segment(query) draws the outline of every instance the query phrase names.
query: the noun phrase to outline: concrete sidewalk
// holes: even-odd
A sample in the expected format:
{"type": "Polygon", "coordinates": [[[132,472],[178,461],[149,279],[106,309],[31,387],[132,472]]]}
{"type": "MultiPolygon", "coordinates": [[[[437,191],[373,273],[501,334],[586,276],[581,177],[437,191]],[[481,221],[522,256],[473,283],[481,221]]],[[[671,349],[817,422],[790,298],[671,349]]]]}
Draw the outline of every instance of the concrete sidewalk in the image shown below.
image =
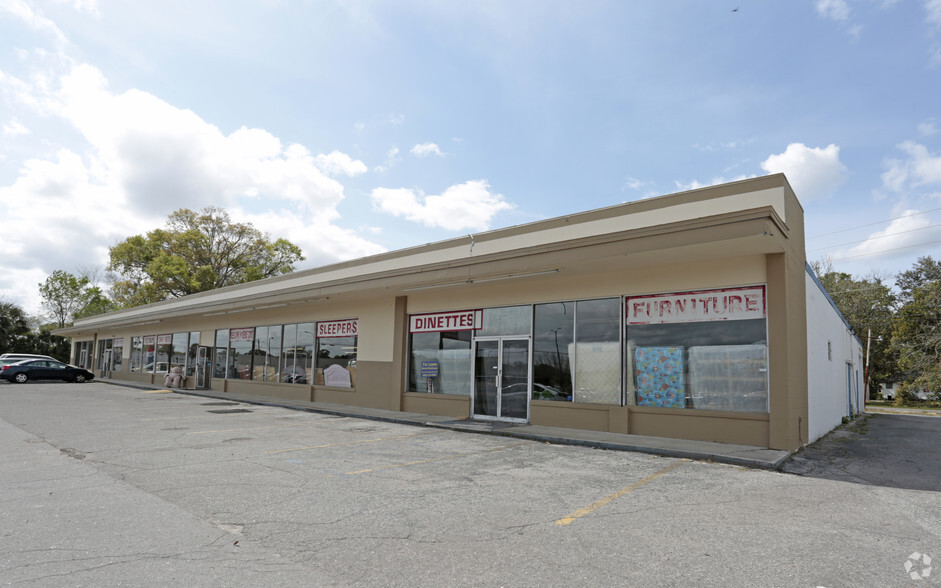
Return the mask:
{"type": "Polygon", "coordinates": [[[466,419],[328,403],[299,401],[210,390],[167,389],[163,387],[112,379],[98,379],[99,382],[146,390],[166,390],[175,393],[260,405],[280,407],[326,414],[420,426],[441,428],[464,432],[495,435],[560,444],[585,446],[611,450],[639,452],[672,457],[711,461],[755,468],[778,469],[789,456],[790,452],[753,446],[625,434],[523,424],[466,419]]]}

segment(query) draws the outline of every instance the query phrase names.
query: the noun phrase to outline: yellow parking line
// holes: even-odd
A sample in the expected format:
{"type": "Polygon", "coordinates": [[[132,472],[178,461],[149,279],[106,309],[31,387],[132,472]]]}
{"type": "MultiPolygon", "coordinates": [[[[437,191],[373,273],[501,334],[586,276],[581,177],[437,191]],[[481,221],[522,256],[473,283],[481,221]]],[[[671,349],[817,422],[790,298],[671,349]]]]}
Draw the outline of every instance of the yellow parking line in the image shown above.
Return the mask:
{"type": "Polygon", "coordinates": [[[149,394],[164,394],[173,393],[173,391],[171,390],[166,389],[163,389],[159,390],[153,390],[145,391],[142,393],[149,394]]]}
{"type": "Polygon", "coordinates": [[[454,459],[474,455],[494,452],[527,444],[535,443],[532,441],[526,441],[484,450],[434,458],[384,466],[368,469],[359,470],[345,473],[348,475],[355,475],[389,469],[429,463],[445,460],[454,459]]]}
{"type": "Polygon", "coordinates": [[[439,434],[441,432],[432,432],[428,433],[422,433],[411,435],[405,435],[383,438],[368,439],[326,444],[313,446],[300,447],[296,448],[272,451],[262,453],[261,455],[271,455],[284,453],[334,447],[358,444],[379,442],[393,440],[416,437],[439,434]]]}
{"type": "Polygon", "coordinates": [[[684,459],[661,470],[610,495],[595,502],[587,507],[578,510],[572,514],[556,521],[555,525],[568,525],[576,521],[577,519],[589,514],[601,507],[631,491],[636,489],[673,470],[689,460],[684,459]]]}

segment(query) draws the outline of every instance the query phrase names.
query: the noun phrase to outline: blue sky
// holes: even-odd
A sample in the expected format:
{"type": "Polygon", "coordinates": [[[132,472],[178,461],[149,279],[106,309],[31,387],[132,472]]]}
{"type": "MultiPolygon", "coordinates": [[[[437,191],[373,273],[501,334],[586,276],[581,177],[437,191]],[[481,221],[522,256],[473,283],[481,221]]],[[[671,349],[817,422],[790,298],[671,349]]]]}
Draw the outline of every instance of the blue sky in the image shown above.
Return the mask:
{"type": "Polygon", "coordinates": [[[941,0],[675,1],[396,1],[120,2],[105,0],[0,0],[0,298],[38,312],[38,284],[55,269],[77,272],[106,266],[108,246],[159,227],[175,209],[223,206],[237,219],[302,246],[306,267],[778,171],[786,173],[805,209],[808,259],[830,258],[836,270],[890,277],[924,255],[941,256],[941,0]]]}

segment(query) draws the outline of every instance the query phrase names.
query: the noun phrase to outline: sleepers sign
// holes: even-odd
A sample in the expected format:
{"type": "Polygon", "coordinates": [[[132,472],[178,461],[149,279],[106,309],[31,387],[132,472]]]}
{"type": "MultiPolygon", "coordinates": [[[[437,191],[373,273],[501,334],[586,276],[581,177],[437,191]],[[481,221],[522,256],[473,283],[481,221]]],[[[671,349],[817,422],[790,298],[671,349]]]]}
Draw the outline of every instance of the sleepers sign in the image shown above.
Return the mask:
{"type": "Polygon", "coordinates": [[[633,325],[732,320],[760,319],[766,316],[765,286],[749,287],[631,297],[626,298],[627,324],[633,325]]]}
{"type": "Polygon", "coordinates": [[[317,323],[317,338],[336,337],[341,337],[356,336],[358,333],[358,319],[346,319],[348,320],[325,321],[317,323]]]}
{"type": "Polygon", "coordinates": [[[482,326],[482,310],[465,310],[430,314],[412,315],[410,319],[410,333],[435,332],[470,330],[479,330],[482,326]]]}

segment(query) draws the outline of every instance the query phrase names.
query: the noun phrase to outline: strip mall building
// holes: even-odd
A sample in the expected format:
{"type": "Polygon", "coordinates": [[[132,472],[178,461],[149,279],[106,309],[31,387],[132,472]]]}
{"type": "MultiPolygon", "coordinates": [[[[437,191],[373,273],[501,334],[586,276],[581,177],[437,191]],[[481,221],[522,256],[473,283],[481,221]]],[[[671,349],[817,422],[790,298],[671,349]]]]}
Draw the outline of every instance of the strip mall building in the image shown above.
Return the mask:
{"type": "Polygon", "coordinates": [[[333,403],[468,418],[733,443],[792,450],[817,438],[863,407],[862,347],[805,263],[803,210],[783,175],[774,175],[659,197],[425,245],[83,319],[58,333],[73,337],[73,360],[115,380],[162,384],[165,373],[175,365],[184,368],[187,387],[284,399],[333,403]]]}

